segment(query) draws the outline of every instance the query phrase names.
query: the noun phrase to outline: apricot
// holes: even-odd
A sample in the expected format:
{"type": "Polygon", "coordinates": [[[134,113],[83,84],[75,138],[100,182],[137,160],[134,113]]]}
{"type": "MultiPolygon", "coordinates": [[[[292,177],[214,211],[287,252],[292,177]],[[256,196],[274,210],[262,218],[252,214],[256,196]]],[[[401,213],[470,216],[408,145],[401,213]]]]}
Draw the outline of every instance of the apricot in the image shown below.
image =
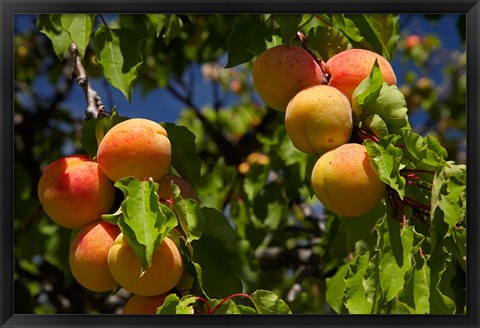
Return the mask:
{"type": "Polygon", "coordinates": [[[160,294],[162,295],[150,296],[145,296],[135,295],[131,296],[129,300],[126,303],[123,309],[123,314],[156,314],[157,308],[163,305],[165,299],[168,294],[160,294]]]}
{"type": "Polygon", "coordinates": [[[115,188],[113,184],[101,170],[96,162],[84,155],[74,155],[61,158],[51,163],[44,171],[39,181],[37,188],[37,194],[45,212],[54,222],[63,227],[73,229],[79,228],[100,219],[101,215],[107,213],[113,204],[115,195],[115,188]]]}
{"type": "Polygon", "coordinates": [[[162,177],[158,183],[159,184],[158,193],[161,202],[166,205],[172,210],[174,201],[173,198],[173,193],[171,187],[172,182],[176,184],[179,187],[181,196],[186,199],[191,198],[199,202],[199,197],[195,189],[186,181],[180,177],[172,174],[167,173],[162,177]]]}
{"type": "Polygon", "coordinates": [[[352,143],[347,143],[322,155],[318,160],[313,168],[311,180],[314,193],[323,205],[333,212],[341,216],[348,217],[357,217],[369,213],[380,202],[385,192],[385,184],[379,178],[371,165],[367,150],[363,145],[352,143]]]}
{"type": "Polygon", "coordinates": [[[110,248],[108,256],[108,265],[111,273],[115,281],[121,286],[132,293],[142,296],[153,296],[165,293],[172,289],[179,282],[183,272],[183,260],[177,247],[173,241],[166,236],[162,242],[157,248],[153,255],[151,266],[147,268],[143,275],[141,275],[141,265],[139,260],[123,234],[120,234],[116,239],[114,245],[110,248]]]}
{"type": "Polygon", "coordinates": [[[242,174],[246,174],[249,172],[252,165],[260,165],[264,166],[269,164],[270,162],[270,157],[266,154],[254,151],[248,155],[244,162],[240,163],[238,167],[238,171],[242,174]]]}
{"type": "Polygon", "coordinates": [[[139,118],[133,118],[119,123],[111,128],[105,135],[99,145],[97,155],[97,160],[101,169],[113,182],[128,176],[132,176],[141,180],[147,177],[151,177],[154,181],[158,181],[165,173],[171,161],[171,144],[168,138],[167,132],[162,126],[155,122],[147,119],[139,118]]]}
{"type": "Polygon", "coordinates": [[[116,287],[116,283],[109,271],[107,259],[109,251],[118,235],[120,234],[120,230],[118,226],[99,220],[88,225],[80,230],[75,236],[70,247],[69,256],[69,262],[72,274],[77,281],[84,287],[92,291],[101,292],[112,290],[116,287]]]}
{"type": "Polygon", "coordinates": [[[341,91],[351,100],[354,91],[361,82],[370,75],[372,69],[376,58],[378,61],[379,67],[383,77],[384,81],[391,85],[396,83],[396,76],[389,62],[382,56],[374,52],[363,49],[349,49],[339,53],[330,58],[326,63],[326,71],[330,76],[329,85],[335,87],[341,91]]]}
{"type": "Polygon", "coordinates": [[[288,103],[295,94],[306,87],[323,83],[323,75],[322,71],[311,55],[301,47],[295,46],[279,45],[268,49],[258,56],[252,67],[252,76],[255,89],[266,104],[271,107],[279,111],[285,111],[288,103]]]}
{"type": "Polygon", "coordinates": [[[295,147],[303,152],[310,154],[316,153],[321,154],[348,142],[351,136],[353,127],[352,118],[352,109],[348,98],[336,88],[326,85],[318,85],[304,89],[295,95],[289,103],[286,110],[285,121],[286,131],[292,142],[295,147]]]}

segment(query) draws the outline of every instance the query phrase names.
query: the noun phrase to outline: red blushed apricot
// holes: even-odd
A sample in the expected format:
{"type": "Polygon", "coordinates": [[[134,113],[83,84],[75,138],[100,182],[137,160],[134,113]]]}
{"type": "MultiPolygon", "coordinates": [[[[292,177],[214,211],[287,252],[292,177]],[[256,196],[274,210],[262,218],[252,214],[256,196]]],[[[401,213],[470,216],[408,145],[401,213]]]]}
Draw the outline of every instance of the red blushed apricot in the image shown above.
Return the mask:
{"type": "Polygon", "coordinates": [[[120,234],[120,230],[118,226],[99,220],[88,225],[78,232],[72,242],[69,254],[69,262],[72,274],[77,281],[84,287],[92,291],[101,292],[112,290],[116,287],[116,283],[110,273],[107,259],[109,250],[114,243],[116,237],[120,234]]]}
{"type": "Polygon", "coordinates": [[[110,180],[103,173],[96,162],[83,155],[75,155],[59,159],[50,164],[44,171],[39,181],[37,191],[39,199],[47,215],[56,223],[66,228],[75,229],[79,228],[100,219],[102,214],[107,213],[113,204],[115,193],[115,188],[110,180]]]}
{"type": "Polygon", "coordinates": [[[168,138],[167,132],[162,126],[155,122],[147,119],[135,118],[121,122],[110,129],[99,144],[97,155],[97,160],[101,169],[113,182],[125,177],[132,176],[140,180],[150,177],[156,182],[164,175],[171,161],[171,144],[168,138]]]}
{"type": "Polygon", "coordinates": [[[256,90],[265,103],[269,106],[279,111],[285,111],[288,103],[293,96],[302,89],[310,86],[322,84],[324,76],[320,67],[309,53],[301,47],[295,46],[279,45],[268,49],[258,56],[252,67],[252,76],[254,85],[256,90]]]}
{"type": "Polygon", "coordinates": [[[341,91],[351,100],[354,91],[357,87],[365,78],[369,76],[372,70],[375,60],[378,60],[379,67],[385,81],[389,84],[396,84],[396,76],[389,62],[382,56],[374,52],[363,49],[350,49],[341,52],[330,58],[326,64],[326,71],[330,76],[329,85],[335,87],[341,91]]]}

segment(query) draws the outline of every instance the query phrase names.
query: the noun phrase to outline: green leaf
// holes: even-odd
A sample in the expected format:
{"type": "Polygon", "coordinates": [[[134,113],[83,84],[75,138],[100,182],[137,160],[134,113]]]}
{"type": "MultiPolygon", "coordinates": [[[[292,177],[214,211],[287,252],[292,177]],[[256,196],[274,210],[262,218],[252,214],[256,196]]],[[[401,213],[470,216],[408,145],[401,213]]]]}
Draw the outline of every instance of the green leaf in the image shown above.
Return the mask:
{"type": "Polygon", "coordinates": [[[391,301],[403,288],[405,281],[405,274],[412,265],[411,253],[414,245],[414,230],[410,227],[401,227],[401,223],[395,220],[386,218],[383,223],[377,226],[379,241],[378,249],[379,253],[379,264],[378,269],[381,289],[384,303],[391,301]]]}
{"type": "Polygon", "coordinates": [[[145,16],[147,16],[154,28],[156,32],[156,37],[158,38],[165,24],[166,16],[165,14],[148,14],[145,16]]]}
{"type": "Polygon", "coordinates": [[[90,36],[95,18],[95,15],[77,14],[61,14],[61,23],[64,30],[67,31],[71,39],[78,47],[79,54],[81,58],[84,58],[86,49],[90,40],[90,36]]]}
{"type": "Polygon", "coordinates": [[[399,38],[399,25],[398,23],[399,15],[387,14],[348,14],[344,15],[351,20],[359,30],[361,34],[371,47],[372,50],[380,54],[388,60],[391,58],[396,47],[396,44],[399,38]]]}
{"type": "Polygon", "coordinates": [[[102,24],[94,34],[93,41],[94,48],[97,58],[97,62],[102,68],[103,73],[110,84],[122,92],[129,102],[131,99],[132,82],[138,77],[137,68],[142,62],[139,45],[145,36],[141,35],[132,30],[126,28],[116,29],[109,29],[102,24]]]}
{"type": "Polygon", "coordinates": [[[40,14],[37,21],[37,28],[50,39],[53,45],[54,50],[59,60],[62,61],[71,44],[71,38],[68,32],[63,29],[61,19],[62,14],[40,14]]]}
{"type": "Polygon", "coordinates": [[[162,123],[161,125],[165,128],[172,146],[172,155],[171,164],[182,178],[189,182],[192,187],[195,187],[200,177],[201,163],[200,159],[197,153],[195,141],[195,136],[187,127],[181,126],[171,123],[162,123]]]}
{"type": "Polygon", "coordinates": [[[340,30],[350,41],[359,43],[363,40],[363,36],[361,35],[360,30],[356,27],[354,22],[343,14],[334,14],[332,17],[332,21],[334,28],[340,30]]]}
{"type": "Polygon", "coordinates": [[[384,137],[389,134],[388,126],[387,125],[383,119],[377,114],[373,114],[365,118],[364,122],[367,127],[371,131],[380,139],[384,137]]]}
{"type": "Polygon", "coordinates": [[[249,201],[253,202],[255,198],[264,187],[267,182],[269,170],[269,166],[259,165],[253,165],[250,169],[245,177],[243,185],[244,189],[249,201]]]}
{"type": "Polygon", "coordinates": [[[375,296],[378,291],[377,288],[377,283],[375,275],[377,259],[376,256],[368,252],[358,256],[355,261],[355,262],[350,265],[345,276],[346,285],[345,292],[346,299],[345,304],[350,314],[369,314],[375,312],[375,296]]]}
{"type": "Polygon", "coordinates": [[[266,290],[257,290],[250,295],[258,314],[290,314],[292,313],[290,309],[286,303],[274,293],[270,291],[266,290]]]}
{"type": "Polygon", "coordinates": [[[154,252],[163,240],[178,223],[175,214],[159,201],[159,197],[157,193],[158,185],[150,179],[141,181],[132,177],[127,177],[119,180],[114,185],[124,193],[124,200],[121,205],[122,215],[117,222],[122,232],[140,261],[142,270],[142,273],[150,266],[154,252]]]}
{"type": "Polygon", "coordinates": [[[157,308],[157,314],[193,314],[194,312],[193,304],[197,301],[197,297],[189,295],[185,296],[180,299],[178,297],[176,294],[170,294],[165,298],[164,302],[161,306],[157,308]]]}
{"type": "Polygon", "coordinates": [[[165,17],[163,33],[162,35],[166,45],[168,46],[171,40],[178,36],[182,33],[183,29],[183,22],[181,18],[177,15],[175,14],[166,14],[165,17]]]}
{"type": "Polygon", "coordinates": [[[280,35],[284,44],[290,45],[296,34],[299,28],[299,26],[302,20],[302,15],[298,14],[274,14],[274,20],[278,23],[280,31],[280,35]]]}
{"type": "Polygon", "coordinates": [[[104,214],[101,216],[103,220],[111,224],[118,225],[118,221],[123,215],[121,205],[116,212],[111,214],[104,214]]]}
{"type": "Polygon", "coordinates": [[[216,310],[214,314],[257,314],[257,313],[254,308],[248,306],[240,305],[235,304],[232,300],[228,300],[228,301],[224,303],[216,310]]]}
{"type": "Polygon", "coordinates": [[[82,146],[87,152],[90,158],[94,158],[96,156],[98,147],[95,131],[98,124],[100,120],[104,120],[105,119],[96,118],[85,121],[81,129],[81,139],[80,139],[82,146]]]}
{"type": "Polygon", "coordinates": [[[385,217],[386,213],[385,205],[381,203],[371,211],[365,215],[360,218],[348,218],[340,217],[340,222],[339,231],[345,231],[346,235],[346,242],[345,246],[347,252],[351,252],[354,246],[357,241],[363,240],[373,233],[373,229],[380,220],[385,217]]]}
{"type": "Polygon", "coordinates": [[[217,208],[222,208],[226,198],[230,192],[230,188],[225,187],[233,185],[238,173],[237,169],[235,167],[226,165],[222,156],[213,165],[207,173],[201,176],[197,189],[198,193],[201,197],[202,205],[217,208]]]}
{"type": "Polygon", "coordinates": [[[455,302],[449,297],[442,292],[440,288],[441,284],[442,277],[446,270],[448,265],[451,265],[451,262],[448,254],[447,254],[441,249],[436,249],[431,255],[427,263],[430,268],[430,314],[451,314],[455,313],[455,302]]]}
{"type": "Polygon", "coordinates": [[[195,200],[191,199],[185,199],[181,197],[180,192],[180,188],[176,185],[173,182],[171,186],[174,203],[174,209],[181,227],[185,234],[187,238],[187,244],[194,240],[198,240],[202,235],[203,231],[204,231],[205,221],[204,217],[199,205],[195,200]]]}
{"type": "MultiPolygon", "coordinates": [[[[369,77],[365,78],[354,91],[353,96],[352,108],[355,122],[362,122],[369,127],[367,118],[377,114],[384,122],[388,129],[388,132],[394,134],[400,134],[401,129],[410,127],[407,114],[406,99],[396,85],[389,85],[383,81],[383,77],[378,66],[378,62],[376,60],[369,77]]],[[[378,128],[378,117],[375,125],[372,129],[378,128]]]]}
{"type": "Polygon", "coordinates": [[[211,235],[204,233],[200,239],[194,240],[191,244],[194,250],[192,261],[201,267],[202,283],[203,289],[206,295],[211,298],[223,298],[233,294],[241,292],[243,287],[241,280],[237,277],[238,263],[238,254],[229,252],[225,247],[225,242],[211,235]]]}
{"type": "Polygon", "coordinates": [[[404,128],[399,131],[402,136],[405,147],[404,154],[405,158],[413,164],[417,169],[429,166],[431,169],[443,164],[444,160],[447,156],[446,150],[431,136],[423,137],[412,130],[408,128],[404,128]]]}
{"type": "Polygon", "coordinates": [[[338,30],[324,25],[319,25],[314,28],[310,29],[307,36],[308,40],[308,45],[319,53],[321,59],[326,62],[330,58],[336,54],[342,51],[352,48],[351,44],[344,34],[338,30]]]}
{"type": "Polygon", "coordinates": [[[254,199],[254,212],[257,218],[263,222],[264,226],[273,231],[275,231],[282,228],[286,221],[288,206],[288,201],[279,185],[271,183],[265,186],[260,194],[254,199]]]}
{"type": "Polygon", "coordinates": [[[225,243],[225,249],[234,252],[236,249],[236,235],[235,231],[232,226],[229,222],[227,218],[218,210],[214,208],[204,207],[200,207],[204,218],[204,223],[205,223],[203,228],[204,232],[212,236],[221,240],[225,243]]]}
{"type": "Polygon", "coordinates": [[[370,140],[366,140],[364,144],[368,152],[371,164],[377,173],[380,179],[381,180],[392,188],[397,191],[401,199],[403,199],[405,192],[405,186],[406,182],[404,177],[398,172],[404,167],[400,162],[403,155],[402,149],[398,147],[394,146],[395,141],[399,139],[399,136],[395,135],[389,135],[376,143],[370,140]]]}
{"type": "Polygon", "coordinates": [[[465,220],[466,214],[466,165],[456,165],[451,162],[446,162],[445,165],[439,167],[433,178],[431,198],[431,214],[432,248],[440,246],[443,239],[453,234],[457,224],[465,220]]]}
{"type": "Polygon", "coordinates": [[[252,26],[252,21],[240,21],[238,17],[235,22],[234,27],[227,40],[227,48],[228,58],[226,68],[229,68],[248,62],[260,54],[267,49],[267,41],[271,39],[271,33],[264,25],[256,25],[252,26]]]}
{"type": "Polygon", "coordinates": [[[326,300],[329,306],[337,313],[344,313],[345,309],[344,302],[345,297],[344,293],[346,288],[345,276],[349,267],[348,263],[339,267],[335,275],[330,278],[326,278],[326,300]]]}
{"type": "Polygon", "coordinates": [[[403,290],[398,299],[407,305],[413,310],[411,314],[426,314],[430,313],[430,269],[423,257],[417,255],[415,265],[408,270],[405,275],[405,285],[403,290]]]}

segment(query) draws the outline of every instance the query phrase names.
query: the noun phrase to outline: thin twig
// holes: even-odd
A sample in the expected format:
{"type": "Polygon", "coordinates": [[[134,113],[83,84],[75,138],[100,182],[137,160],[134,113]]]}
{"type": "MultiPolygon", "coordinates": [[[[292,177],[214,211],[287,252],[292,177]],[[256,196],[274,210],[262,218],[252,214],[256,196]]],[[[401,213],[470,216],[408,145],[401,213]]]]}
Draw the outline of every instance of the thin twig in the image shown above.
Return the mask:
{"type": "Polygon", "coordinates": [[[73,41],[70,46],[69,50],[72,56],[73,62],[73,71],[72,75],[76,80],[78,84],[84,92],[87,104],[84,119],[87,120],[97,118],[101,118],[106,116],[105,109],[102,99],[94,89],[92,89],[88,81],[85,69],[81,61],[78,51],[78,47],[73,41]]]}

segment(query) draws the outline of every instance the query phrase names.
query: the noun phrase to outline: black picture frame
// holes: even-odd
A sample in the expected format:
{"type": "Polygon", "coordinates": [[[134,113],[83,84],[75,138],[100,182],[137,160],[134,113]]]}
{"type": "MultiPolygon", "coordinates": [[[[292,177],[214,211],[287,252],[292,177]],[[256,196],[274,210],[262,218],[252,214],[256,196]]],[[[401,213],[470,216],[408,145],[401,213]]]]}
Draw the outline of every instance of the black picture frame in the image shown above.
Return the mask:
{"type": "Polygon", "coordinates": [[[1,103],[0,118],[1,125],[0,192],[0,234],[0,327],[149,327],[153,326],[166,327],[222,326],[237,327],[278,327],[282,326],[301,327],[370,327],[374,326],[419,327],[479,327],[479,240],[479,207],[480,183],[478,171],[480,167],[479,155],[480,99],[479,85],[480,69],[479,60],[480,5],[478,0],[374,0],[370,1],[338,0],[315,1],[311,0],[292,1],[276,0],[232,0],[221,1],[213,0],[197,1],[193,0],[151,1],[91,0],[65,2],[54,0],[24,1],[19,0],[0,0],[1,41],[0,94],[1,103]],[[467,165],[467,183],[468,251],[469,257],[467,279],[467,315],[418,315],[414,316],[362,315],[303,315],[281,316],[274,315],[244,316],[142,316],[96,315],[21,315],[13,313],[13,219],[13,191],[14,187],[13,170],[13,20],[16,13],[142,13],[146,12],[189,13],[303,13],[315,11],[338,13],[455,13],[465,14],[467,18],[467,165]]]}

